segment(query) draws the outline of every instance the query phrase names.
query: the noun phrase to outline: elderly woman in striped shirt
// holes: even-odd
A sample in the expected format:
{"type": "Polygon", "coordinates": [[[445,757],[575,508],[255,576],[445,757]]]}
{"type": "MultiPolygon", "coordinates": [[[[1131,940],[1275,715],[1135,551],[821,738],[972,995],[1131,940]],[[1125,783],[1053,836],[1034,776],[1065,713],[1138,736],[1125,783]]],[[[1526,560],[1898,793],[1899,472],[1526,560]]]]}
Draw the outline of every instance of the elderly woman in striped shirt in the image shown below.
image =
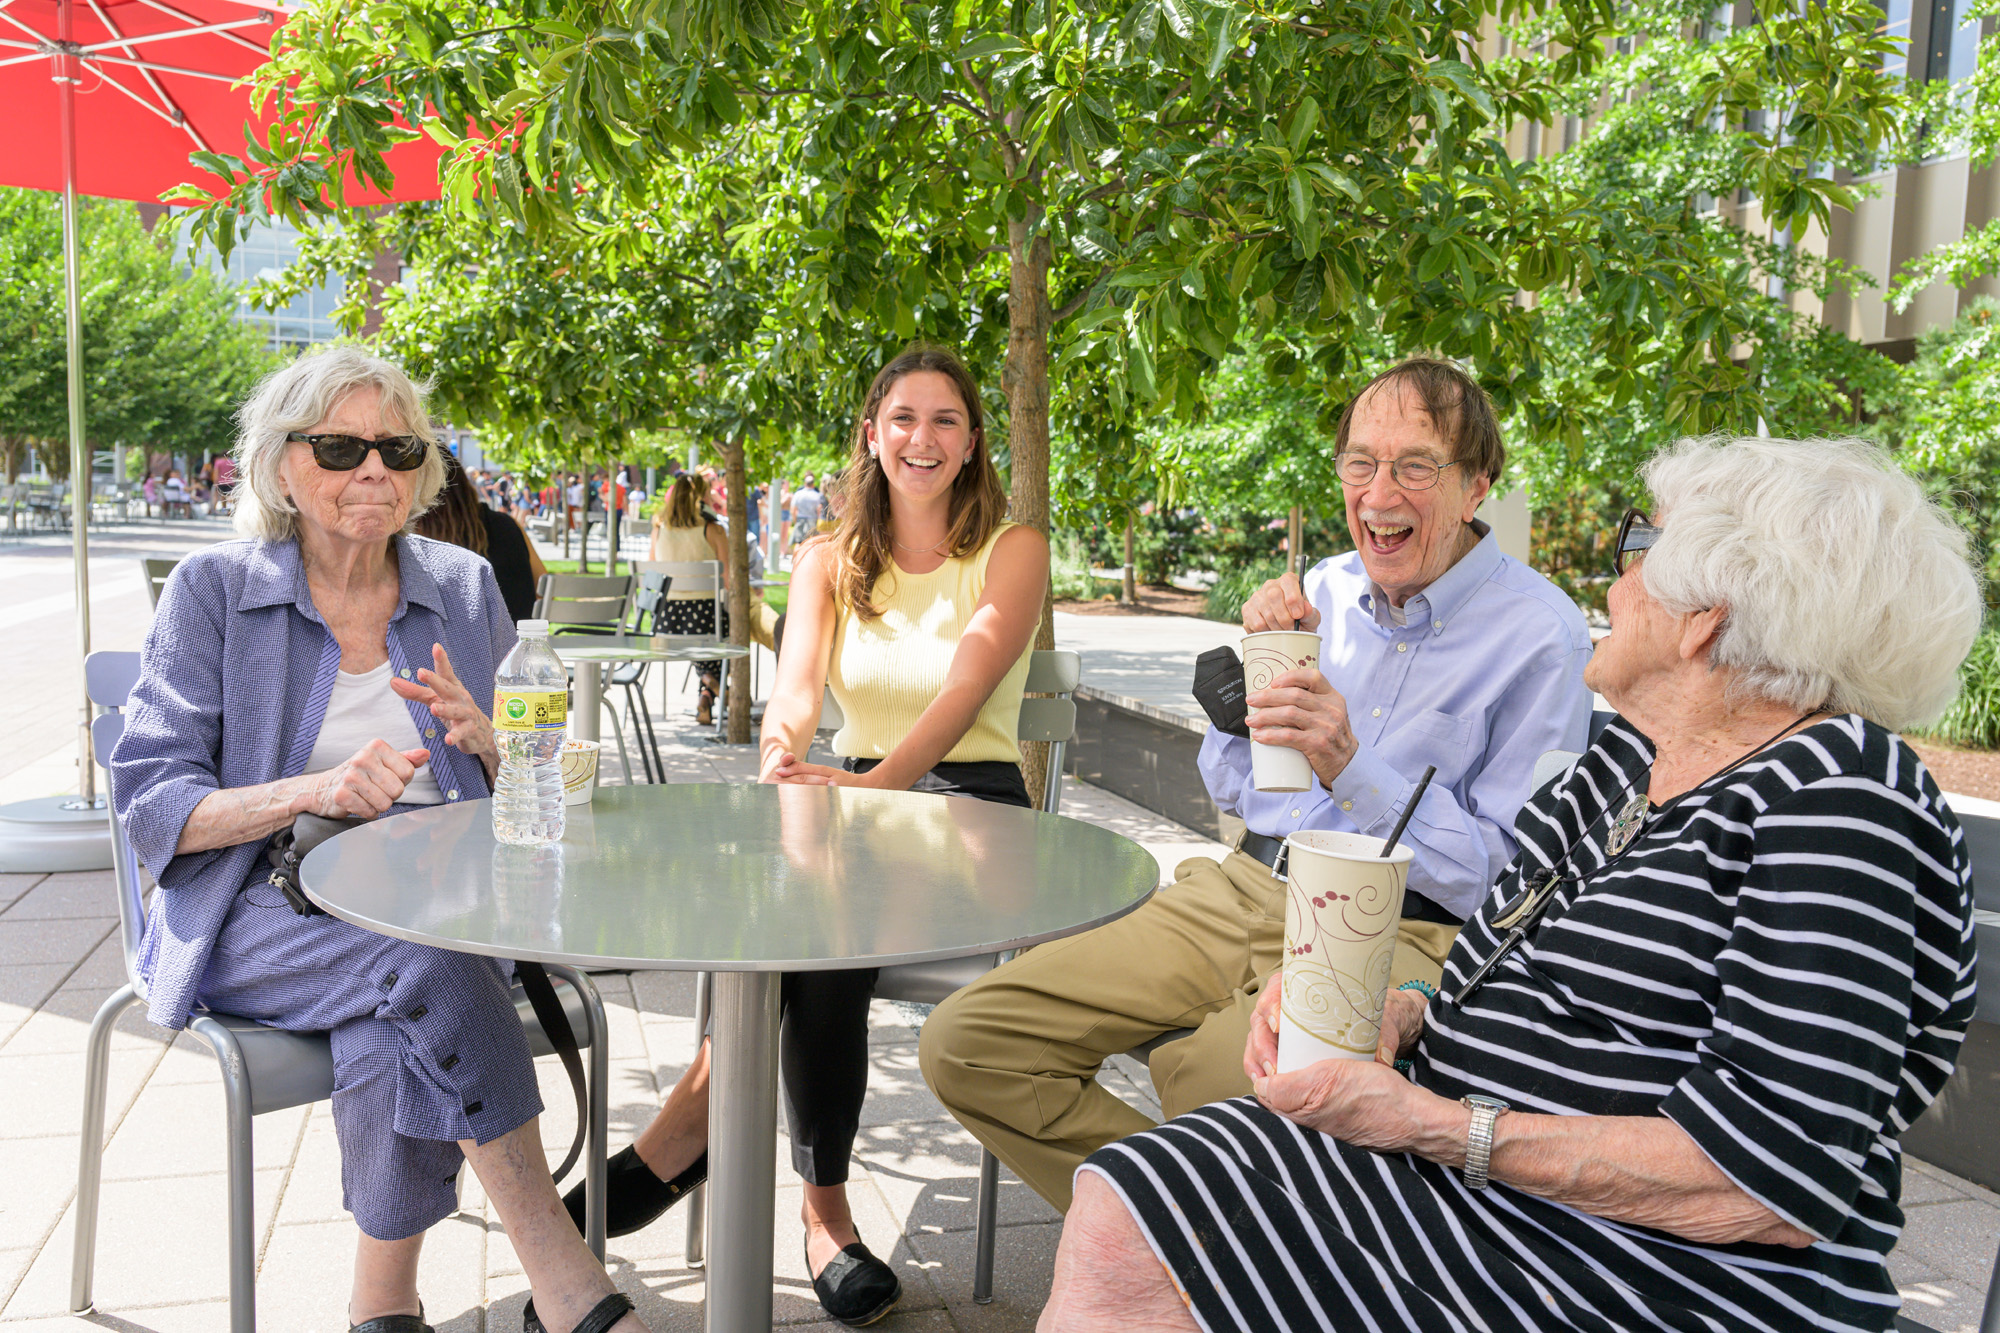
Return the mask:
{"type": "Polygon", "coordinates": [[[1441,995],[1393,991],[1376,1063],[1332,1061],[1275,1074],[1276,985],[1269,986],[1245,1056],[1257,1096],[1214,1104],[1095,1153],[1080,1170],[1042,1329],[1639,1330],[1889,1330],[1900,1301],[1884,1266],[1901,1228],[1899,1136],[1946,1083],[1974,1004],[1971,884],[1962,833],[1929,774],[1893,729],[1926,723],[1948,706],[1982,610],[1963,535],[1881,452],[1854,441],[1686,440],[1645,468],[1658,522],[1634,513],[1619,532],[1609,634],[1597,647],[1586,678],[1621,714],[1571,772],[1539,790],[1518,817],[1519,854],[1448,956],[1441,995]]]}
{"type": "Polygon", "coordinates": [[[240,412],[235,526],[245,539],[210,547],[179,564],[162,595],[111,767],[114,796],[137,854],[157,879],[140,957],[155,1023],[181,1028],[196,1004],[257,1019],[284,1030],[329,1032],[336,1076],[332,1104],[346,1204],[360,1228],[347,1318],[360,1333],[426,1333],[415,1278],[424,1230],[456,1209],[456,1172],[469,1159],[520,1255],[548,1326],[566,1333],[643,1329],[563,1212],[536,1132],[541,1101],[505,963],[386,938],[324,915],[299,916],[266,880],[265,844],[302,814],[368,818],[485,796],[498,763],[493,731],[482,705],[515,635],[490,565],[469,551],[408,533],[444,484],[445,466],[419,391],[398,367],[349,346],[306,355],[268,377],[240,412]]]}

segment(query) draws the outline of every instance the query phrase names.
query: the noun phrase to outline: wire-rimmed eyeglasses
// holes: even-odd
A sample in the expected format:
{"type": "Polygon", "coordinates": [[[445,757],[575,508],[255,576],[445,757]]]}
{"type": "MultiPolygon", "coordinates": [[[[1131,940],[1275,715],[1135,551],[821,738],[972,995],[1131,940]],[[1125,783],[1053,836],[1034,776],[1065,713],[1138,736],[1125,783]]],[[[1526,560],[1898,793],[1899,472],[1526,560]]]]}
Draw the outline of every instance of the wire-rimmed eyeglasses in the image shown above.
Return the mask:
{"type": "MultiPolygon", "coordinates": [[[[1440,465],[1424,457],[1408,457],[1390,461],[1391,474],[1397,486],[1406,491],[1420,491],[1434,487],[1445,469],[1459,465],[1462,459],[1440,465]]],[[[1344,485],[1365,486],[1373,481],[1381,461],[1362,453],[1345,450],[1336,459],[1336,473],[1344,485]]]]}

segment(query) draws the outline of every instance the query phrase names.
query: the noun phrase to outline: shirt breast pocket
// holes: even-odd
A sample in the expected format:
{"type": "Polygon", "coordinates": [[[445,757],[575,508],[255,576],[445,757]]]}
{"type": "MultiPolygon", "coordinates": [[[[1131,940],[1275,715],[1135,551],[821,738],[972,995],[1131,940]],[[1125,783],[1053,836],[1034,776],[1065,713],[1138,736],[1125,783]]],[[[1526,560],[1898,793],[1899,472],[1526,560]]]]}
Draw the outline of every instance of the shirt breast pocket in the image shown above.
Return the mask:
{"type": "Polygon", "coordinates": [[[1426,709],[1415,712],[1399,728],[1394,738],[1396,751],[1414,761],[1414,766],[1396,765],[1413,776],[1425,765],[1434,765],[1438,771],[1434,781],[1448,788],[1456,786],[1469,768],[1478,749],[1477,724],[1475,718],[1426,709]]]}

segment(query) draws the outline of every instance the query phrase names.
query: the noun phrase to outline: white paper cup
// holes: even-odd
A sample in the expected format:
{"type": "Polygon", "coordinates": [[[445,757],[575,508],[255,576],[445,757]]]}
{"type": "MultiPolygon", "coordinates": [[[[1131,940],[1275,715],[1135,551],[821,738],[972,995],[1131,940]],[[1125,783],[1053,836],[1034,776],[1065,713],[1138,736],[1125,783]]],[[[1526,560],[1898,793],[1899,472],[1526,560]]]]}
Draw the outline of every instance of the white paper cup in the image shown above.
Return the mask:
{"type": "Polygon", "coordinates": [[[1328,1058],[1372,1060],[1376,1052],[1413,849],[1400,844],[1388,859],[1381,856],[1382,838],[1308,829],[1289,836],[1287,899],[1277,1071],[1287,1073],[1328,1058]]]}
{"type": "MultiPolygon", "coordinates": [[[[1315,631],[1272,631],[1247,635],[1242,642],[1246,695],[1267,688],[1282,673],[1297,669],[1318,667],[1322,642],[1315,631]]],[[[1252,743],[1253,784],[1258,791],[1293,792],[1309,790],[1315,776],[1304,753],[1288,747],[1252,743]]]]}
{"type": "Polygon", "coordinates": [[[599,742],[575,739],[566,739],[560,757],[564,781],[566,806],[586,805],[592,800],[596,784],[601,750],[599,742]]]}

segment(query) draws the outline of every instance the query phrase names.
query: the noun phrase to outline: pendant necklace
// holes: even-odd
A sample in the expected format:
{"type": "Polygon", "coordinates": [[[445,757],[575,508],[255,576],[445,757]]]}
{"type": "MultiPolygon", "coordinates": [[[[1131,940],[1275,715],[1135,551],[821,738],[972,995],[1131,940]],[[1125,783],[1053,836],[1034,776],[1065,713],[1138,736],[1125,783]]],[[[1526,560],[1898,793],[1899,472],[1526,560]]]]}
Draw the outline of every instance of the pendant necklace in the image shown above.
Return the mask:
{"type": "Polygon", "coordinates": [[[934,552],[938,547],[943,545],[950,540],[949,534],[947,537],[927,546],[919,547],[909,546],[896,541],[892,537],[892,544],[902,550],[914,553],[925,553],[934,552]]]}
{"type": "MultiPolygon", "coordinates": [[[[1502,907],[1490,925],[1501,937],[1497,948],[1452,996],[1450,1002],[1461,1005],[1487,980],[1504,958],[1533,933],[1563,884],[1580,884],[1583,877],[1570,868],[1576,846],[1587,838],[1594,819],[1562,853],[1557,863],[1532,878],[1523,873],[1521,893],[1502,907]]],[[[1607,830],[1604,859],[1597,868],[1604,869],[1632,845],[1652,815],[1647,790],[1638,791],[1618,810],[1607,830]]],[[[1819,709],[1794,719],[1769,738],[1686,790],[1692,792],[1739,767],[1799,726],[1825,710],[1819,709]]]]}
{"type": "MultiPolygon", "coordinates": [[[[1632,844],[1643,830],[1651,815],[1648,790],[1643,789],[1634,793],[1613,818],[1607,831],[1605,848],[1608,860],[1617,858],[1632,844]]],[[[1732,771],[1784,736],[1800,723],[1818,715],[1820,709],[1791,720],[1775,734],[1723,768],[1703,779],[1687,790],[1692,791],[1732,771]]]]}

